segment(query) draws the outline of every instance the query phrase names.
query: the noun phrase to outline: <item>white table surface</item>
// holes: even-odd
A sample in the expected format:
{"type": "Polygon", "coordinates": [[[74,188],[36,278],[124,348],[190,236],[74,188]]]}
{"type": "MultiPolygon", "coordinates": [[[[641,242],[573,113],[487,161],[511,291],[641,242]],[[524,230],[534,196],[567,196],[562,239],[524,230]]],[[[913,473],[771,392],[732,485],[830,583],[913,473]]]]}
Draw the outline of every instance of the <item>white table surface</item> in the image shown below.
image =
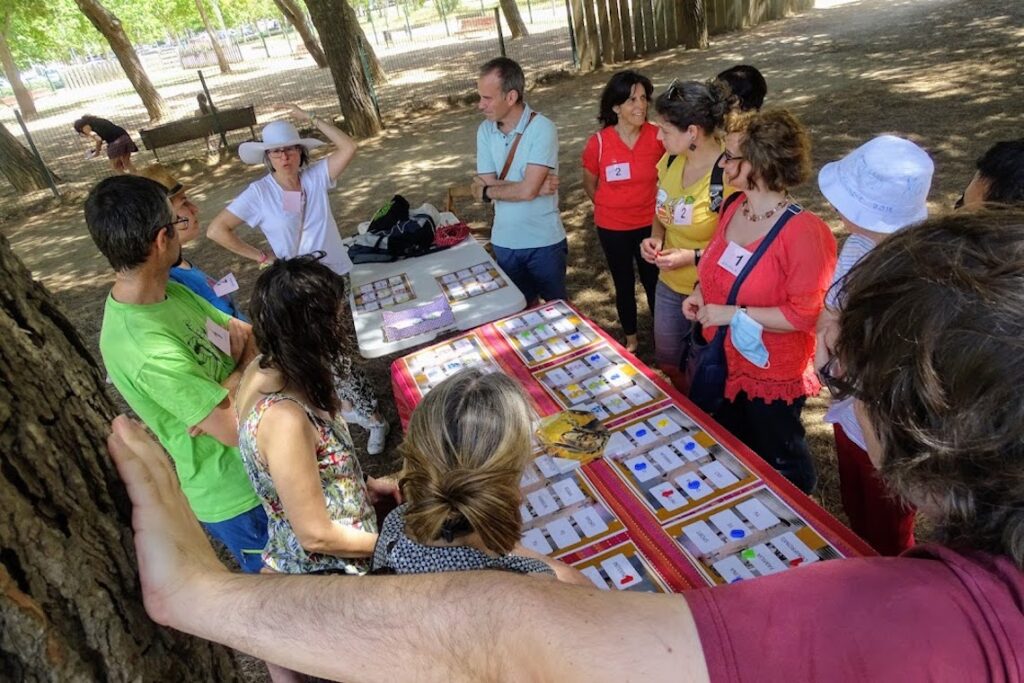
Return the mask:
{"type": "Polygon", "coordinates": [[[389,263],[372,263],[356,264],[350,272],[351,286],[348,294],[360,353],[364,358],[375,358],[431,342],[440,335],[457,330],[467,330],[523,310],[526,304],[523,294],[478,242],[471,236],[454,247],[420,257],[405,259],[389,263]],[[435,277],[485,262],[497,269],[507,282],[508,286],[451,304],[456,324],[390,343],[384,339],[382,311],[356,312],[354,296],[361,285],[405,273],[409,279],[416,298],[398,305],[388,306],[386,310],[394,312],[411,309],[428,302],[443,292],[435,277]]]}

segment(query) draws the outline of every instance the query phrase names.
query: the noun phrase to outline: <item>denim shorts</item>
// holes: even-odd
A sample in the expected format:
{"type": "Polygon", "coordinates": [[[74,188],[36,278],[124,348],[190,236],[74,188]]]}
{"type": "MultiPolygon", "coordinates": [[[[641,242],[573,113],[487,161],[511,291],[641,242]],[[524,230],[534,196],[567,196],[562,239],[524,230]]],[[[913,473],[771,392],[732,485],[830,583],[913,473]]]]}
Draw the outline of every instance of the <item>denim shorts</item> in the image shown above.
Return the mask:
{"type": "Polygon", "coordinates": [[[247,573],[259,573],[263,566],[262,554],[268,540],[268,518],[261,504],[246,512],[221,522],[209,523],[203,522],[202,525],[207,532],[225,545],[239,564],[242,570],[247,573]]]}
{"type": "Polygon", "coordinates": [[[655,293],[655,305],[653,326],[656,364],[660,367],[679,368],[692,323],[682,315],[682,303],[688,295],[676,292],[663,282],[658,281],[655,293]]]}

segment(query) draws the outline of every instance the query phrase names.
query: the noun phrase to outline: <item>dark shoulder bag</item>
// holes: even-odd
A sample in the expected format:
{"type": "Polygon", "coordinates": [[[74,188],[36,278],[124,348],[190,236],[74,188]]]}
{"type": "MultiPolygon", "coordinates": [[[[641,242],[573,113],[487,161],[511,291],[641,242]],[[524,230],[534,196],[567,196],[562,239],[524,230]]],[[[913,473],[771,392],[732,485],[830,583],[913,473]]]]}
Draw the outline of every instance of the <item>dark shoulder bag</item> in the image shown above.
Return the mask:
{"type": "MultiPolygon", "coordinates": [[[[724,343],[729,328],[728,324],[720,326],[710,342],[704,338],[702,326],[696,322],[691,329],[687,355],[683,358],[681,367],[689,388],[689,399],[710,416],[723,404],[726,380],[728,373],[724,343]]],[[[790,218],[800,213],[803,208],[793,203],[776,222],[735,280],[727,297],[726,305],[734,305],[741,285],[790,218]]]]}

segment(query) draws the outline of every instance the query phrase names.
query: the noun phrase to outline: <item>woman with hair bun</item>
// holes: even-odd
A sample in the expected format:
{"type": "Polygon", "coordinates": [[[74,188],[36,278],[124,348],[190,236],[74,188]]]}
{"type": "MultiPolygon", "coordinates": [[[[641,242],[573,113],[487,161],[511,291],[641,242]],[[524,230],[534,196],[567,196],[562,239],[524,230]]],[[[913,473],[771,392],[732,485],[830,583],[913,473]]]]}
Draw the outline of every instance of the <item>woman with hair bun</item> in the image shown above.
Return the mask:
{"type": "Polygon", "coordinates": [[[720,172],[714,172],[723,148],[718,135],[733,101],[727,86],[717,82],[673,82],[655,101],[660,139],[665,146],[665,154],[658,163],[658,187],[651,236],[641,242],[641,253],[644,259],[658,267],[660,274],[655,294],[654,333],[656,363],[678,389],[685,390],[685,382],[679,368],[691,325],[681,314],[681,303],[693,290],[697,280],[697,265],[718,224],[718,210],[727,192],[720,172]]]}
{"type": "Polygon", "coordinates": [[[262,557],[267,568],[281,573],[366,573],[377,536],[377,523],[373,504],[391,497],[399,501],[396,481],[363,476],[346,423],[339,418],[342,404],[337,387],[349,379],[350,366],[345,353],[351,342],[340,319],[346,312],[343,280],[320,262],[321,253],[274,261],[257,279],[250,306],[255,342],[262,352],[244,372],[237,391],[236,406],[239,422],[239,450],[250,479],[268,514],[268,541],[262,557]]]}
{"type": "Polygon", "coordinates": [[[413,413],[405,439],[399,450],[405,461],[399,483],[405,503],[390,513],[384,521],[373,556],[373,572],[405,574],[493,569],[558,578],[563,581],[591,585],[580,573],[564,564],[529,551],[519,543],[522,533],[520,479],[532,452],[531,439],[533,411],[517,382],[500,373],[483,374],[479,369],[465,369],[442,382],[427,395],[413,413]]]}

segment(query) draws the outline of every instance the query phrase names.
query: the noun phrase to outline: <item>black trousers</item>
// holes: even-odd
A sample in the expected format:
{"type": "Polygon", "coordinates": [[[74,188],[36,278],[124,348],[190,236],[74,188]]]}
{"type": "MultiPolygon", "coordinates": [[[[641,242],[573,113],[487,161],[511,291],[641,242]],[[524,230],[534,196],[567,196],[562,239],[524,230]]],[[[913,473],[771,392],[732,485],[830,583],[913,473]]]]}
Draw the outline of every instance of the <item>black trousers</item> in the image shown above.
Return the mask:
{"type": "Polygon", "coordinates": [[[726,400],[712,417],[802,491],[809,494],[814,491],[817,476],[813,460],[805,439],[805,431],[800,418],[807,397],[802,397],[790,404],[782,400],[767,402],[761,399],[752,399],[741,391],[733,401],[726,400]]]}
{"type": "Polygon", "coordinates": [[[640,252],[640,243],[652,234],[650,226],[629,230],[610,230],[598,226],[597,230],[599,241],[606,258],[615,289],[616,309],[624,334],[633,336],[637,331],[637,307],[635,295],[635,282],[633,265],[635,261],[641,282],[645,291],[649,309],[652,315],[654,311],[654,295],[659,273],[658,268],[643,259],[640,252]]]}

